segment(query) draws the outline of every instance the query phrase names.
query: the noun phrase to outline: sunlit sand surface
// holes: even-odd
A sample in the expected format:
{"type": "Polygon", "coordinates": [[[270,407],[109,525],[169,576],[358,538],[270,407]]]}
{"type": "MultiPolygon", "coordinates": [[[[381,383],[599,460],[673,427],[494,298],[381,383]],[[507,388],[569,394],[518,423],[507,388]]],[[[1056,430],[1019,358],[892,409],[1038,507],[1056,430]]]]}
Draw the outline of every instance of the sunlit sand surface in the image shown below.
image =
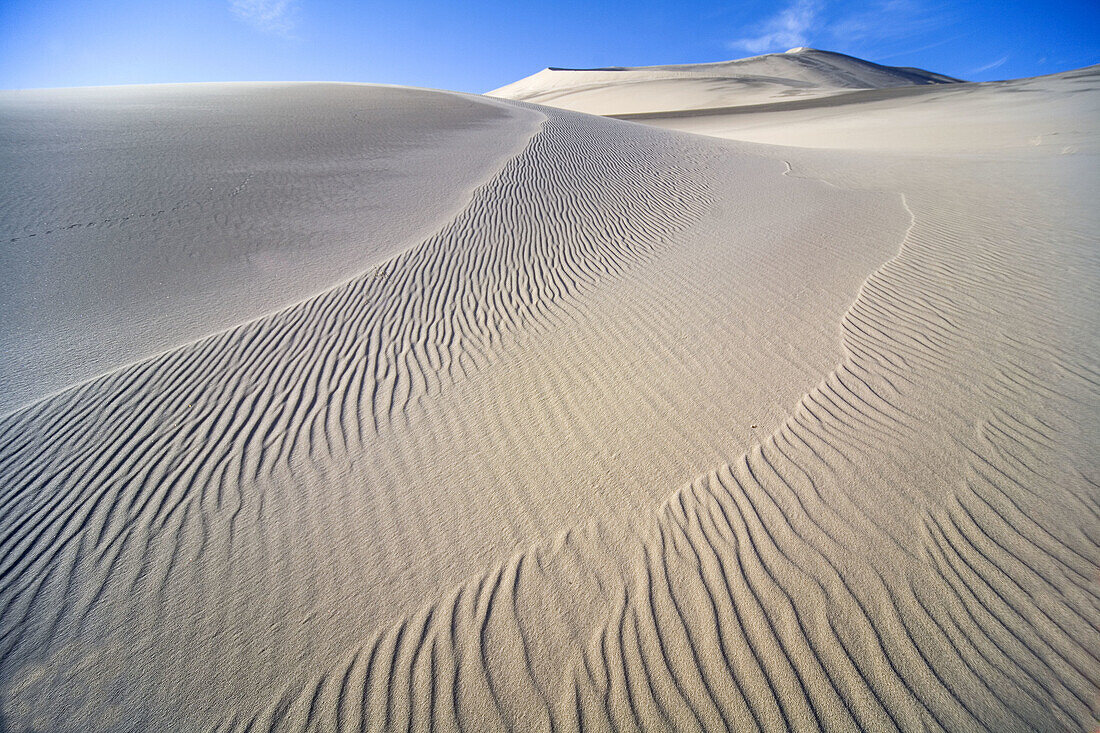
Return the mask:
{"type": "Polygon", "coordinates": [[[647,730],[1091,730],[1100,715],[1100,436],[1099,68],[1007,83],[979,84],[805,49],[726,64],[541,73],[486,96],[348,84],[187,85],[0,93],[0,220],[8,277],[0,339],[0,727],[10,731],[647,730]]]}

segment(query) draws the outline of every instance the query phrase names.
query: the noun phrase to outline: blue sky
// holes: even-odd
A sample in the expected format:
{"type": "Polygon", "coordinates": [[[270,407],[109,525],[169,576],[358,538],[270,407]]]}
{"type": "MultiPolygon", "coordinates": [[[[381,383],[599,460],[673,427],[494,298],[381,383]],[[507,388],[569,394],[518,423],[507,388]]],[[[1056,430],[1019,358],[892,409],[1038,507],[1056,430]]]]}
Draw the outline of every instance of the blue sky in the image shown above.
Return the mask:
{"type": "Polygon", "coordinates": [[[919,67],[976,81],[1045,74],[1100,62],[1100,0],[1018,2],[910,0],[794,0],[790,2],[716,2],[709,0],[537,0],[404,0],[0,0],[0,89],[161,82],[256,80],[321,80],[390,83],[483,92],[550,66],[642,65],[726,60],[804,45],[847,53],[880,63],[919,67]]]}

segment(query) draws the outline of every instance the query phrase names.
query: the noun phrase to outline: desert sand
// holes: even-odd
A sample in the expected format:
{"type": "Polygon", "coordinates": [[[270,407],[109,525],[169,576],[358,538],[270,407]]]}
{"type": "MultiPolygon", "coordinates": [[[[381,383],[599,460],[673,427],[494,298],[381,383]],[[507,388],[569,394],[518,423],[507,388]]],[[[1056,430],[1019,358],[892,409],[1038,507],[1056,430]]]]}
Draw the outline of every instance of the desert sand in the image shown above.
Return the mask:
{"type": "Polygon", "coordinates": [[[648,730],[1089,730],[1100,719],[1100,255],[1099,251],[1100,67],[1005,83],[976,84],[807,49],[722,64],[540,73],[487,95],[351,84],[186,85],[0,93],[1,231],[6,271],[0,356],[0,726],[9,731],[648,730]]]}

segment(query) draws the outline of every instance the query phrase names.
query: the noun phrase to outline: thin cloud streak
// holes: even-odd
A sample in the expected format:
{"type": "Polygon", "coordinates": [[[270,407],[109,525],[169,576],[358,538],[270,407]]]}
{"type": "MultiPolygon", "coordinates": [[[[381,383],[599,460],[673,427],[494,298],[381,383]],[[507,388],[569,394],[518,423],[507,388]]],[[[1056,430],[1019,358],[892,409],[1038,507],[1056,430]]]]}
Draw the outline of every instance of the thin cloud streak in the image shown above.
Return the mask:
{"type": "Polygon", "coordinates": [[[817,21],[822,5],[816,0],[796,0],[795,2],[756,27],[755,35],[734,40],[728,43],[731,48],[742,49],[751,53],[760,53],[800,46],[809,45],[809,32],[817,21]]]}
{"type": "Polygon", "coordinates": [[[1011,58],[1007,55],[999,59],[990,63],[975,69],[970,72],[971,74],[975,74],[995,69],[1003,65],[1011,58]]]}
{"type": "Polygon", "coordinates": [[[955,36],[918,47],[904,50],[887,54],[880,54],[875,57],[875,61],[880,61],[901,56],[918,53],[948,44],[966,37],[970,34],[963,33],[955,36]]]}
{"type": "MultiPolygon", "coordinates": [[[[794,0],[791,4],[748,29],[750,33],[727,44],[730,48],[756,53],[777,52],[792,47],[819,44],[821,48],[877,57],[875,53],[884,44],[892,44],[905,39],[925,37],[955,23],[955,14],[940,8],[929,7],[923,0],[874,0],[860,9],[853,11],[842,6],[827,7],[825,0],[794,0]]],[[[926,46],[930,48],[946,41],[937,41],[926,46]]]]}
{"type": "Polygon", "coordinates": [[[863,41],[898,40],[928,34],[953,23],[953,13],[939,8],[930,8],[918,0],[878,0],[862,10],[848,13],[837,18],[823,30],[836,42],[851,44],[863,41]]]}
{"type": "Polygon", "coordinates": [[[286,38],[292,38],[296,20],[297,0],[229,0],[230,10],[240,19],[257,30],[261,32],[286,38]]]}

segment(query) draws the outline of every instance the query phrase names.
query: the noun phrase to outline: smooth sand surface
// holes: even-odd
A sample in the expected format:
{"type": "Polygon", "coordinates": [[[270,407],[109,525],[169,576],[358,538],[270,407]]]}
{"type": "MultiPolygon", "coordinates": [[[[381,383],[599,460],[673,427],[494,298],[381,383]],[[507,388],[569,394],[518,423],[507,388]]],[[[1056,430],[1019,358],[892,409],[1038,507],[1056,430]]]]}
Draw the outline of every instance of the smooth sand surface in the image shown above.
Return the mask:
{"type": "Polygon", "coordinates": [[[897,88],[956,83],[957,79],[919,69],[883,66],[841,54],[806,48],[795,48],[787,52],[716,63],[589,69],[548,68],[504,87],[488,92],[489,96],[519,100],[600,115],[643,114],[659,111],[694,110],[734,105],[739,106],[770,102],[815,99],[836,95],[852,90],[897,88]]]}
{"type": "Polygon", "coordinates": [[[538,128],[539,116],[513,106],[491,105],[467,96],[408,89],[327,84],[220,84],[0,92],[0,166],[8,175],[0,205],[1,262],[9,282],[0,294],[0,414],[60,389],[305,299],[415,244],[468,204],[471,191],[519,152],[538,128]]]}
{"type": "Polygon", "coordinates": [[[891,153],[970,155],[1070,154],[1099,153],[1094,122],[1100,118],[1100,67],[1094,67],[1043,77],[987,83],[905,87],[854,91],[802,103],[780,101],[732,108],[715,105],[704,110],[677,112],[653,112],[623,115],[619,118],[712,136],[777,145],[844,150],[869,150],[891,153]]]}
{"type": "MultiPolygon", "coordinates": [[[[320,94],[337,109],[383,109],[403,120],[437,107],[456,116],[439,149],[472,150],[481,167],[421,168],[418,147],[387,148],[401,130],[375,136],[395,175],[371,187],[335,184],[318,197],[394,210],[433,230],[416,241],[333,234],[326,274],[280,294],[292,301],[259,317],[221,290],[209,310],[240,321],[59,390],[27,376],[28,394],[54,392],[0,418],[0,712],[6,730],[1080,730],[1095,727],[1100,710],[1100,505],[1097,440],[1100,412],[1096,93],[1089,70],[1008,85],[943,85],[968,90],[929,98],[919,147],[900,132],[915,94],[842,103],[830,93],[815,111],[831,121],[816,128],[806,107],[739,114],[700,99],[702,112],[641,122],[430,91],[347,85],[283,85],[279,103],[329,121],[295,94],[320,94]],[[741,123],[759,114],[748,135],[806,133],[798,148],[737,140],[741,123]],[[875,144],[846,147],[841,115],[884,130],[875,144]],[[415,189],[450,198],[425,210],[398,193],[415,189]],[[974,148],[975,129],[997,130],[974,148]],[[717,137],[684,133],[705,123],[717,137]]],[[[251,87],[171,88],[177,106],[210,106],[259,104],[251,87]]],[[[287,171],[340,166],[340,151],[310,152],[308,131],[298,130],[287,171]]],[[[298,196],[267,189],[265,223],[300,212],[298,196]]],[[[127,337],[126,321],[102,326],[103,363],[127,337]]],[[[138,195],[147,174],[111,178],[118,196],[138,195]]],[[[195,118],[174,119],[157,136],[198,135],[195,118]]],[[[86,292],[107,288],[114,270],[88,266],[86,292]]],[[[4,206],[33,212],[19,188],[6,183],[4,206]]],[[[633,101],[638,112],[668,112],[665,96],[633,101]]],[[[272,134],[270,116],[255,115],[255,141],[272,134]]],[[[25,331],[7,337],[31,354],[25,331]]],[[[20,113],[6,101],[3,130],[20,113]]],[[[240,289],[270,284],[255,274],[240,289]]],[[[156,317],[132,304],[132,319],[156,317]]]]}

